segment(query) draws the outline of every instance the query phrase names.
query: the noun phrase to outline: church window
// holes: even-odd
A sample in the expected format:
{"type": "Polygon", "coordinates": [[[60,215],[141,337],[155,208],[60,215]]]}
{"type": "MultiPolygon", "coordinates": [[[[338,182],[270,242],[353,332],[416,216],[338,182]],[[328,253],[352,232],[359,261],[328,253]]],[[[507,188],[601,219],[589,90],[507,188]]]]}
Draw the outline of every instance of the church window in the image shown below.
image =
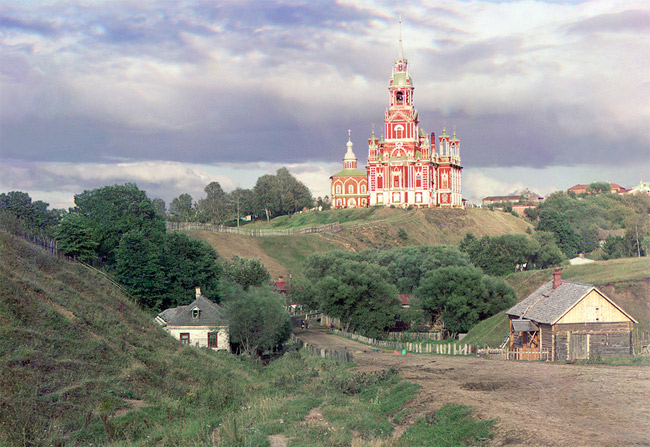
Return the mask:
{"type": "Polygon", "coordinates": [[[342,203],[342,200],[341,199],[337,199],[337,203],[336,201],[337,207],[341,207],[342,203]]]}
{"type": "Polygon", "coordinates": [[[339,184],[340,185],[336,185],[336,194],[340,194],[341,192],[341,185],[339,184]]]}
{"type": "Polygon", "coordinates": [[[397,91],[395,96],[396,98],[396,103],[399,104],[403,104],[404,97],[403,92],[399,91],[397,91]]]}
{"type": "Polygon", "coordinates": [[[366,193],[366,185],[363,185],[362,183],[360,190],[361,188],[361,193],[366,193]]]}
{"type": "Polygon", "coordinates": [[[379,176],[378,178],[377,176],[377,188],[379,189],[383,189],[383,177],[379,176]]]}
{"type": "Polygon", "coordinates": [[[398,188],[400,183],[399,175],[395,174],[397,175],[394,175],[394,179],[393,186],[396,188],[398,188]]]}
{"type": "Polygon", "coordinates": [[[348,194],[353,194],[354,192],[354,187],[353,185],[349,185],[348,188],[348,194]]]}
{"type": "Polygon", "coordinates": [[[421,187],[422,183],[421,179],[421,175],[419,174],[417,174],[416,177],[416,187],[419,188],[421,187]]]}

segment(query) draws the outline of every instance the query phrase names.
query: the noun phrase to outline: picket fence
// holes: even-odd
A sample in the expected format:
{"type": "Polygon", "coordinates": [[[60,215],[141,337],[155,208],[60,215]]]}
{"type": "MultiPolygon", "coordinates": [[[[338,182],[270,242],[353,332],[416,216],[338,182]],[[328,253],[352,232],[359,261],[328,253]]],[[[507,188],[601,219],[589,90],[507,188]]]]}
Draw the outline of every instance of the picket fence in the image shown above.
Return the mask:
{"type": "Polygon", "coordinates": [[[471,355],[477,351],[473,345],[453,343],[437,343],[433,344],[417,343],[400,343],[395,341],[383,340],[379,340],[348,332],[336,329],[333,329],[333,332],[347,338],[366,344],[382,348],[399,351],[407,351],[405,352],[427,354],[452,355],[471,355]]]}
{"type": "Polygon", "coordinates": [[[242,227],[232,227],[221,225],[193,222],[172,222],[168,221],[165,223],[167,231],[209,231],[223,233],[238,234],[256,237],[279,236],[287,236],[328,232],[337,231],[341,228],[338,222],[316,226],[299,228],[279,229],[257,229],[242,227]]]}

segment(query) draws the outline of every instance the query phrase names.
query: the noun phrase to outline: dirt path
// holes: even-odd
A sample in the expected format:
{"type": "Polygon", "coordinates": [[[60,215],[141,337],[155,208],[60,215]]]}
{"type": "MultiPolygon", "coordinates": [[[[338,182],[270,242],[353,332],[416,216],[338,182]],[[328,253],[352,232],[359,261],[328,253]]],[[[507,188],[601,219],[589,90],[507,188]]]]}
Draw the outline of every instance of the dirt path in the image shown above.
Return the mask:
{"type": "Polygon", "coordinates": [[[601,365],[574,365],[547,363],[486,360],[473,357],[458,357],[408,354],[404,356],[373,352],[365,345],[317,330],[302,331],[298,329],[296,335],[308,343],[331,349],[348,349],[353,351],[359,372],[369,372],[394,367],[404,379],[422,386],[415,400],[409,404],[413,411],[404,425],[396,429],[398,435],[418,418],[449,403],[471,405],[480,419],[496,419],[495,436],[489,445],[557,446],[650,446],[650,367],[616,367],[601,365]]]}

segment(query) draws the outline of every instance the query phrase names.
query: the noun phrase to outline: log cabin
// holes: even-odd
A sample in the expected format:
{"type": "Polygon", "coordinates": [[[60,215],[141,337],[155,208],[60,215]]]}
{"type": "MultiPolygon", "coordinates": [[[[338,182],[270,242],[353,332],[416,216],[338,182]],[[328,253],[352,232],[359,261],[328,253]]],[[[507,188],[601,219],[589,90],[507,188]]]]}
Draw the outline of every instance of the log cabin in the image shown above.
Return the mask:
{"type": "Polygon", "coordinates": [[[593,285],[561,280],[561,270],[555,269],[553,280],[545,284],[506,312],[509,318],[510,328],[510,350],[522,354],[513,358],[535,360],[539,359],[556,360],[574,360],[632,354],[632,335],[633,325],[638,322],[602,292],[593,285]]]}

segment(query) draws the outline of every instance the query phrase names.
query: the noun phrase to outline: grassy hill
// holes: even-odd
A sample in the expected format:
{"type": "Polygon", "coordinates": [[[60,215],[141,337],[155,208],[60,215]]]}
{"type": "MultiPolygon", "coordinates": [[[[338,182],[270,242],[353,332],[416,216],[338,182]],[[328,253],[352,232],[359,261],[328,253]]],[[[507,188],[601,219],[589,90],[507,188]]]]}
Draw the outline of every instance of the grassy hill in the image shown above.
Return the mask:
{"type": "MultiPolygon", "coordinates": [[[[650,332],[650,257],[628,258],[597,262],[578,266],[566,266],[562,268],[562,279],[595,285],[628,313],[638,321],[637,329],[646,332],[650,332]]],[[[500,345],[509,331],[508,319],[504,311],[494,316],[481,322],[471,330],[463,341],[469,343],[481,345],[486,344],[493,347],[500,345]]],[[[524,299],[543,284],[551,280],[553,275],[553,269],[547,269],[515,273],[506,277],[506,281],[515,289],[518,300],[524,299]]]]}
{"type": "Polygon", "coordinates": [[[191,231],[191,236],[204,240],[214,247],[221,256],[228,259],[234,255],[245,257],[260,258],[273,276],[292,274],[301,277],[300,268],[305,257],[314,252],[323,252],[335,249],[360,250],[375,248],[387,249],[399,246],[433,244],[458,244],[468,231],[478,236],[488,235],[492,236],[510,233],[524,233],[531,226],[528,222],[511,214],[483,209],[431,209],[407,210],[392,208],[367,208],[368,209],[333,210],[278,217],[268,222],[258,222],[245,226],[249,228],[267,228],[282,229],[308,227],[337,222],[341,223],[341,230],[334,233],[325,233],[296,236],[277,236],[257,238],[248,236],[200,231],[191,231]]]}
{"type": "MultiPolygon", "coordinates": [[[[402,408],[415,394],[419,386],[400,380],[395,371],[380,371],[370,374],[352,374],[347,366],[294,350],[267,365],[222,352],[182,346],[151,321],[153,316],[137,307],[115,285],[98,272],[54,256],[22,240],[0,231],[0,446],[199,446],[260,446],[269,444],[269,436],[278,434],[294,441],[293,445],[324,447],[335,445],[398,445],[402,447],[421,445],[437,436],[467,438],[467,430],[485,435],[492,422],[476,422],[467,417],[445,419],[438,415],[450,410],[444,406],[436,417],[423,419],[397,440],[391,438],[392,431],[404,420],[402,408]],[[313,408],[324,414],[322,426],[302,423],[313,408]]],[[[465,407],[452,407],[453,412],[467,414],[465,407]]]]}

